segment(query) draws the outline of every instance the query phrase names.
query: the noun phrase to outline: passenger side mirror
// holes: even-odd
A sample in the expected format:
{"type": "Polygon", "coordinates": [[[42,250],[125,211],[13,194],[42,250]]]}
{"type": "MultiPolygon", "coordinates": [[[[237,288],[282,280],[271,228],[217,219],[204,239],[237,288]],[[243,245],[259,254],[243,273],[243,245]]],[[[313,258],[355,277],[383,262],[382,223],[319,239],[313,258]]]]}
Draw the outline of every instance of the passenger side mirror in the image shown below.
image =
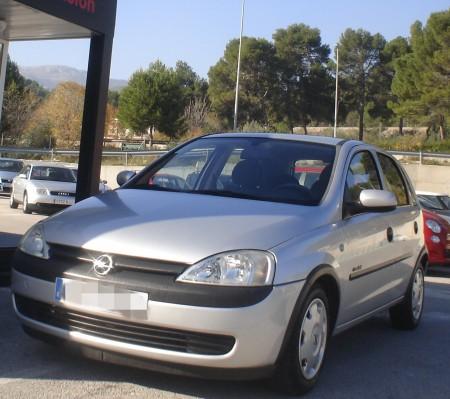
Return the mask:
{"type": "Polygon", "coordinates": [[[360,202],[362,206],[368,210],[376,212],[390,211],[395,209],[398,203],[394,193],[386,190],[368,190],[363,190],[360,194],[360,202]]]}
{"type": "Polygon", "coordinates": [[[381,190],[365,189],[360,192],[359,199],[359,203],[346,203],[345,206],[347,215],[353,215],[361,213],[370,212],[386,212],[394,210],[397,206],[397,200],[395,196],[392,192],[385,190],[381,190]]]}
{"type": "Polygon", "coordinates": [[[133,177],[136,175],[136,172],[132,171],[128,171],[127,170],[120,172],[117,176],[117,182],[119,186],[121,186],[123,185],[133,177]]]}

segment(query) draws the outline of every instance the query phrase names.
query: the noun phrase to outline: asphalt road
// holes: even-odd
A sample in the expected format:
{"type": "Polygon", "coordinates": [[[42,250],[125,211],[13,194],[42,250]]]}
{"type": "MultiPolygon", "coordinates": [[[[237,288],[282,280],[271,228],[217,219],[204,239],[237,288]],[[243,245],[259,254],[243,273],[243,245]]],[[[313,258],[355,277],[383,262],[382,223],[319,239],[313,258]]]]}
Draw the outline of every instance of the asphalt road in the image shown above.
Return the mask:
{"type": "Polygon", "coordinates": [[[20,236],[24,234],[29,227],[47,216],[35,214],[29,215],[23,213],[20,204],[18,209],[11,209],[9,206],[9,197],[4,196],[0,196],[0,247],[15,246],[20,236]]]}
{"type": "MultiPolygon", "coordinates": [[[[448,376],[450,363],[450,278],[427,277],[425,310],[421,324],[416,331],[408,332],[395,331],[390,326],[387,314],[383,314],[333,338],[319,383],[315,390],[307,395],[307,399],[360,398],[371,399],[450,398],[450,380],[448,376]]],[[[99,363],[82,358],[32,339],[24,334],[12,311],[9,289],[0,287],[0,398],[130,398],[188,398],[192,397],[211,398],[287,398],[270,390],[264,382],[223,382],[191,379],[99,363]]],[[[35,215],[23,215],[20,210],[9,210],[6,199],[0,199],[0,232],[10,231],[20,235],[32,224],[43,217],[35,215]]]]}

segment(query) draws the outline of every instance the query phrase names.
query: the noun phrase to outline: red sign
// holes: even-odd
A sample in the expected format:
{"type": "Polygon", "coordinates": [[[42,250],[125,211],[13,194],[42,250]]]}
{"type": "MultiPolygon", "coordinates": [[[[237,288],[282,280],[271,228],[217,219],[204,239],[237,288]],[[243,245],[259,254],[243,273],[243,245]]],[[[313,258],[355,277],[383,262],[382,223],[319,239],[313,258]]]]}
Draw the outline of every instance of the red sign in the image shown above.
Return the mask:
{"type": "Polygon", "coordinates": [[[84,11],[85,11],[91,14],[95,14],[96,10],[96,0],[64,0],[64,2],[69,4],[75,7],[77,7],[84,11]]]}

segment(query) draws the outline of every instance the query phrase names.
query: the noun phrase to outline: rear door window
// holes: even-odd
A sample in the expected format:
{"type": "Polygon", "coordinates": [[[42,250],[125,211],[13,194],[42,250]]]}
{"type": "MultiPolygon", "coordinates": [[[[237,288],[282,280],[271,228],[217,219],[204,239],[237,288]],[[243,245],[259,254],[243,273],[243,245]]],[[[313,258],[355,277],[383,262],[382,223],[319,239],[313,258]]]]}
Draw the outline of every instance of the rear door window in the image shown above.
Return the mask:
{"type": "Polygon", "coordinates": [[[405,183],[400,171],[394,160],[387,156],[382,154],[378,154],[378,156],[384,176],[384,181],[386,189],[394,193],[397,199],[398,205],[400,206],[409,205],[408,192],[405,183]]]}

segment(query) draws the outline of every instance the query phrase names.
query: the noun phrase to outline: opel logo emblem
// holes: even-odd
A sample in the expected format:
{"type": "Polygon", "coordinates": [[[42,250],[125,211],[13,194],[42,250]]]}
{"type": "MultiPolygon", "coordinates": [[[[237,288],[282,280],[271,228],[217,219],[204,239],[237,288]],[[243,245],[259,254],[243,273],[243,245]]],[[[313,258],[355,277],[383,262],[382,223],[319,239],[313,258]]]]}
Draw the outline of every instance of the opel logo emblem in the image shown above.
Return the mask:
{"type": "Polygon", "coordinates": [[[93,261],[93,268],[95,273],[100,276],[104,276],[108,274],[113,268],[113,261],[111,256],[107,255],[102,255],[98,257],[93,261]]]}

